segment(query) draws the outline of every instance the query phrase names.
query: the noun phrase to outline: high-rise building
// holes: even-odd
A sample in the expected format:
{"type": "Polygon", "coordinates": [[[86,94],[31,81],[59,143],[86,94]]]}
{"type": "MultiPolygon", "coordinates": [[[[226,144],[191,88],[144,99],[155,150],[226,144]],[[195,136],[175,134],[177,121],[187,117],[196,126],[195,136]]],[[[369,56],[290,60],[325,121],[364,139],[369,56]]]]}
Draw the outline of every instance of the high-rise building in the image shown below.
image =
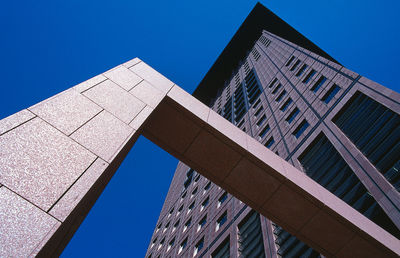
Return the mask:
{"type": "MultiPolygon", "coordinates": [[[[400,115],[400,95],[346,68],[260,4],[257,4],[194,92],[194,96],[218,113],[314,180],[365,216],[397,238],[400,238],[400,115]]],[[[267,219],[183,163],[179,162],[145,257],[320,257],[319,253],[309,247],[272,220],[267,219]]],[[[301,217],[301,213],[292,215],[301,217]]]]}

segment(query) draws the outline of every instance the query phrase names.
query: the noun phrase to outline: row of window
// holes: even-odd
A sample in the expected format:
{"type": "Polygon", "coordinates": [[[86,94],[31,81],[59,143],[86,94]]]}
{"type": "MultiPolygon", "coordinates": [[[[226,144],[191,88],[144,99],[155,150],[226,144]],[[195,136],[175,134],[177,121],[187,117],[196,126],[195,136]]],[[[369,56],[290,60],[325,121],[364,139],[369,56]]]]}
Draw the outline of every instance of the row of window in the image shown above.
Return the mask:
{"type": "MultiPolygon", "coordinates": [[[[341,88],[336,84],[334,84],[324,95],[321,99],[325,104],[328,104],[336,95],[340,90],[341,88]]],[[[317,93],[317,92],[327,80],[326,76],[321,75],[320,77],[313,85],[310,89],[311,92],[317,93]]],[[[315,69],[311,69],[307,74],[302,81],[302,83],[306,84],[313,78],[316,73],[315,69]]],[[[305,71],[308,67],[308,65],[307,64],[303,64],[300,69],[299,69],[295,75],[296,77],[300,77],[305,71]]],[[[298,59],[297,60],[292,66],[289,70],[294,71],[301,62],[301,61],[302,60],[298,59]]],[[[288,67],[292,63],[295,58],[294,56],[291,56],[287,62],[285,66],[288,67]]]]}

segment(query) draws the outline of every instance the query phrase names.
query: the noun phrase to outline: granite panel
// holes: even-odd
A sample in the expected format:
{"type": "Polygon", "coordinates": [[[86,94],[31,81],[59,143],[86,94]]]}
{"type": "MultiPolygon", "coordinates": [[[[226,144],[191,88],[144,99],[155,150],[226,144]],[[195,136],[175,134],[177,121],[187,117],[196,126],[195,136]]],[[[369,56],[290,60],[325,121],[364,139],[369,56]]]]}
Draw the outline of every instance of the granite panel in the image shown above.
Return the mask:
{"type": "Polygon", "coordinates": [[[135,65],[140,62],[142,61],[138,58],[134,58],[134,59],[128,61],[123,64],[125,67],[129,68],[135,65]]]}
{"type": "Polygon", "coordinates": [[[28,257],[40,243],[48,234],[52,229],[60,224],[57,220],[38,208],[22,198],[5,187],[0,187],[0,257],[28,257]]]}
{"type": "Polygon", "coordinates": [[[123,89],[113,82],[108,80],[101,83],[87,91],[83,94],[121,120],[126,123],[129,124],[138,113],[145,107],[144,103],[123,89]]]}
{"type": "Polygon", "coordinates": [[[5,133],[6,132],[35,117],[35,115],[28,110],[22,110],[1,120],[0,121],[0,135],[5,133]]]}
{"type": "Polygon", "coordinates": [[[103,75],[101,74],[90,79],[75,86],[74,87],[77,91],[81,93],[98,84],[108,79],[103,75]]]}
{"type": "Polygon", "coordinates": [[[144,79],[149,82],[155,87],[165,93],[169,91],[172,87],[173,86],[173,82],[172,82],[161,74],[145,63],[144,62],[140,62],[129,69],[144,79]]]}
{"type": "Polygon", "coordinates": [[[87,150],[39,118],[35,118],[0,137],[0,182],[23,197],[40,207],[44,210],[48,210],[84,171],[95,160],[95,156],[87,150]]]}
{"type": "Polygon", "coordinates": [[[142,82],[141,82],[132,89],[131,88],[130,93],[151,107],[154,108],[159,104],[165,95],[165,93],[164,93],[159,90],[155,88],[149,83],[148,82],[143,80],[142,82]]]}
{"type": "Polygon", "coordinates": [[[116,152],[120,149],[121,145],[134,130],[130,127],[119,120],[111,114],[106,111],[102,111],[102,112],[71,135],[71,138],[75,140],[81,144],[106,161],[110,161],[116,152]]]}
{"type": "Polygon", "coordinates": [[[73,89],[70,89],[54,97],[40,103],[28,109],[38,116],[52,125],[67,135],[71,135],[70,134],[89,120],[102,110],[102,108],[83,96],[77,91],[73,89]]]}
{"type": "Polygon", "coordinates": [[[101,159],[97,159],[85,172],[72,186],[55,205],[49,212],[52,215],[61,221],[65,221],[65,220],[71,212],[78,204],[83,198],[102,174],[109,164],[101,159]]]}
{"type": "Polygon", "coordinates": [[[120,66],[105,73],[104,74],[104,75],[123,88],[128,91],[130,90],[138,84],[138,83],[143,80],[137,75],[124,66],[120,66]]]}
{"type": "Polygon", "coordinates": [[[136,130],[140,130],[139,129],[150,115],[153,111],[152,107],[146,106],[132,121],[129,125],[136,130]]]}

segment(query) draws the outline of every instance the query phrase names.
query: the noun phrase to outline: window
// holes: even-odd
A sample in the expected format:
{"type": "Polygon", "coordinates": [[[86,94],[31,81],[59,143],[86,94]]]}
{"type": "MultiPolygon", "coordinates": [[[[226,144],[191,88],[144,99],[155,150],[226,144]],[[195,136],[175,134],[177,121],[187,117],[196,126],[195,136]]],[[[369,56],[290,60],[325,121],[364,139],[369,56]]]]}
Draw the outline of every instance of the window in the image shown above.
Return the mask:
{"type": "Polygon", "coordinates": [[[180,245],[180,247],[178,251],[178,254],[182,252],[183,250],[187,245],[187,239],[188,241],[187,237],[180,245]]]}
{"type": "Polygon", "coordinates": [[[200,174],[199,174],[195,177],[194,181],[197,182],[198,182],[200,178],[200,174]]]}
{"type": "Polygon", "coordinates": [[[165,241],[165,238],[163,238],[160,242],[158,248],[157,247],[158,251],[163,245],[165,241]]]}
{"type": "Polygon", "coordinates": [[[315,74],[317,72],[313,69],[312,69],[303,80],[302,82],[306,84],[307,83],[308,83],[315,74]]]}
{"type": "Polygon", "coordinates": [[[187,222],[185,224],[183,228],[183,232],[185,232],[188,228],[189,226],[190,228],[191,222],[191,218],[189,218],[187,222]]]}
{"type": "Polygon", "coordinates": [[[256,103],[255,101],[255,105],[254,103],[253,108],[254,110],[261,102],[261,101],[259,98],[256,103]]]}
{"type": "Polygon", "coordinates": [[[152,248],[155,244],[157,240],[157,238],[153,238],[155,239],[153,240],[151,245],[150,248],[152,248]]]}
{"type": "Polygon", "coordinates": [[[180,224],[180,220],[176,221],[176,222],[173,227],[172,232],[174,232],[179,225],[180,224]]]}
{"type": "Polygon", "coordinates": [[[203,247],[204,245],[204,236],[195,246],[195,248],[193,256],[196,256],[203,247]]]}
{"type": "Polygon", "coordinates": [[[269,83],[269,88],[272,88],[275,83],[277,82],[277,78],[274,78],[270,84],[269,83]]]}
{"type": "Polygon", "coordinates": [[[165,226],[163,230],[164,233],[168,228],[170,223],[170,222],[168,222],[165,226]]]}
{"type": "Polygon", "coordinates": [[[315,94],[319,89],[319,88],[323,85],[326,80],[326,77],[322,76],[315,82],[315,83],[311,89],[311,92],[312,90],[315,94]]]}
{"type": "Polygon", "coordinates": [[[214,258],[229,258],[230,256],[230,246],[229,235],[217,248],[212,254],[211,257],[214,258]]]}
{"type": "Polygon", "coordinates": [[[204,208],[208,205],[209,201],[209,197],[207,197],[203,202],[201,206],[200,211],[204,210],[204,208]]]}
{"type": "Polygon", "coordinates": [[[274,144],[274,138],[272,137],[269,139],[268,140],[265,144],[266,147],[269,148],[274,144]]]}
{"type": "Polygon", "coordinates": [[[182,204],[178,210],[178,211],[176,215],[177,216],[182,212],[184,205],[182,204]]]}
{"type": "Polygon", "coordinates": [[[286,121],[290,124],[295,118],[299,113],[299,109],[296,107],[289,115],[286,119],[286,121]]]}
{"type": "Polygon", "coordinates": [[[180,201],[182,202],[186,196],[187,192],[184,192],[181,197],[181,200],[180,201]]]}
{"type": "Polygon", "coordinates": [[[295,58],[294,56],[291,56],[287,63],[285,65],[286,67],[290,65],[291,63],[295,58]]]}
{"type": "Polygon", "coordinates": [[[283,90],[281,94],[277,97],[275,101],[278,102],[280,102],[282,99],[286,94],[287,93],[286,90],[283,90]]]}
{"type": "Polygon", "coordinates": [[[168,217],[169,217],[173,214],[174,208],[174,206],[169,212],[168,217]]]}
{"type": "Polygon", "coordinates": [[[259,137],[262,138],[265,136],[270,129],[270,126],[267,124],[261,131],[259,134],[259,137]]]}
{"type": "Polygon", "coordinates": [[[290,70],[290,71],[294,71],[299,64],[300,64],[300,60],[297,60],[290,70]]]}
{"type": "Polygon", "coordinates": [[[282,112],[286,110],[291,103],[293,102],[291,98],[287,98],[289,99],[282,105],[280,109],[282,112]]]}
{"type": "Polygon", "coordinates": [[[161,229],[162,223],[161,223],[157,226],[156,231],[157,232],[161,229]]]}
{"type": "Polygon", "coordinates": [[[211,182],[208,182],[204,188],[203,194],[204,194],[209,190],[211,186],[211,182]]]}
{"type": "Polygon", "coordinates": [[[188,208],[187,214],[188,213],[189,213],[193,210],[195,203],[196,202],[192,202],[188,208]]]}
{"type": "Polygon", "coordinates": [[[207,220],[207,215],[205,215],[199,222],[197,230],[198,231],[206,224],[207,220]]]}
{"type": "Polygon", "coordinates": [[[174,244],[175,242],[175,238],[173,238],[169,243],[167,249],[167,253],[169,251],[174,244]]]}
{"type": "Polygon", "coordinates": [[[216,231],[218,231],[227,220],[227,212],[225,211],[218,219],[216,225],[216,231]]]}
{"type": "Polygon", "coordinates": [[[281,88],[282,84],[280,83],[279,83],[272,92],[272,94],[274,94],[281,88]]]}
{"type": "Polygon", "coordinates": [[[295,130],[293,133],[293,135],[297,138],[299,138],[306,129],[308,128],[309,124],[305,119],[300,123],[300,124],[295,130]]]}
{"type": "Polygon", "coordinates": [[[263,108],[263,106],[260,106],[260,107],[256,112],[254,115],[256,117],[262,112],[263,108]]]}
{"type": "Polygon", "coordinates": [[[258,120],[257,125],[258,127],[261,126],[266,119],[266,115],[265,114],[258,120]]]}
{"type": "Polygon", "coordinates": [[[219,208],[222,204],[227,198],[228,197],[227,192],[224,192],[218,200],[217,208],[218,206],[219,208]]]}
{"type": "Polygon", "coordinates": [[[295,76],[298,77],[302,75],[307,67],[309,67],[305,64],[303,64],[303,65],[296,74],[295,76]]]}
{"type": "Polygon", "coordinates": [[[335,84],[326,92],[326,93],[322,98],[321,100],[327,104],[330,102],[339,91],[340,89],[340,87],[335,84]]]}
{"type": "Polygon", "coordinates": [[[194,197],[194,196],[197,192],[198,191],[198,187],[197,187],[192,191],[191,198],[194,197]]]}
{"type": "Polygon", "coordinates": [[[238,241],[240,257],[265,257],[264,252],[263,239],[260,218],[258,214],[253,210],[238,224],[238,241]]]}

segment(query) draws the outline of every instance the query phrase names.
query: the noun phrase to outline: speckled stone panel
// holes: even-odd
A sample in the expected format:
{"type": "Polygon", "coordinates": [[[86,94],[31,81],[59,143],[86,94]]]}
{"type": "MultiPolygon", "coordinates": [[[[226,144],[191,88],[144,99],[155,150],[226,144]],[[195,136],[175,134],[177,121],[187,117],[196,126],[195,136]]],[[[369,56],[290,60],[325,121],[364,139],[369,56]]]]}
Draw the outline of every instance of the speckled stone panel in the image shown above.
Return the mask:
{"type": "Polygon", "coordinates": [[[104,75],[123,88],[128,91],[135,87],[139,82],[143,80],[142,78],[141,78],[137,75],[124,66],[120,66],[107,72],[104,75]]]}
{"type": "Polygon", "coordinates": [[[162,92],[154,87],[149,83],[148,82],[143,80],[142,82],[141,82],[136,86],[132,89],[131,88],[130,93],[144,102],[151,107],[154,108],[159,104],[165,95],[166,94],[162,92]]]}
{"type": "Polygon", "coordinates": [[[8,131],[29,120],[33,118],[35,115],[27,110],[23,110],[21,111],[16,113],[5,118],[1,120],[0,121],[0,135],[3,134],[8,131]]]}
{"type": "Polygon", "coordinates": [[[57,220],[33,205],[5,187],[0,187],[0,257],[26,257],[30,255],[41,241],[52,229],[60,224],[57,220]]]}
{"type": "Polygon", "coordinates": [[[80,92],[81,92],[85,91],[98,84],[102,82],[103,81],[107,80],[107,79],[104,75],[100,74],[90,79],[75,86],[74,89],[75,89],[80,92]]]}
{"type": "Polygon", "coordinates": [[[67,135],[71,135],[70,134],[89,120],[103,109],[84,96],[74,89],[70,89],[46,101],[40,103],[30,108],[31,111],[67,135]]]}
{"type": "Polygon", "coordinates": [[[133,119],[145,106],[145,104],[131,94],[124,90],[112,81],[108,80],[101,83],[87,91],[83,94],[121,120],[126,123],[129,124],[133,119]]]}
{"type": "Polygon", "coordinates": [[[161,74],[145,63],[144,62],[140,62],[129,69],[144,79],[152,84],[153,86],[166,93],[167,92],[171,89],[174,83],[172,82],[161,74]]]}
{"type": "Polygon", "coordinates": [[[92,186],[102,174],[109,164],[101,159],[97,159],[74,184],[56,204],[50,211],[49,213],[58,219],[64,221],[71,212],[83,198],[92,186]]]}
{"type": "Polygon", "coordinates": [[[131,127],[125,124],[109,113],[105,111],[103,111],[71,135],[71,137],[81,144],[106,161],[110,161],[114,155],[119,149],[124,141],[135,131],[131,127]]]}
{"type": "Polygon", "coordinates": [[[95,156],[87,150],[48,124],[39,118],[35,118],[5,134],[0,137],[0,182],[17,193],[40,207],[44,210],[48,210],[86,169],[95,160],[95,156]]]}

